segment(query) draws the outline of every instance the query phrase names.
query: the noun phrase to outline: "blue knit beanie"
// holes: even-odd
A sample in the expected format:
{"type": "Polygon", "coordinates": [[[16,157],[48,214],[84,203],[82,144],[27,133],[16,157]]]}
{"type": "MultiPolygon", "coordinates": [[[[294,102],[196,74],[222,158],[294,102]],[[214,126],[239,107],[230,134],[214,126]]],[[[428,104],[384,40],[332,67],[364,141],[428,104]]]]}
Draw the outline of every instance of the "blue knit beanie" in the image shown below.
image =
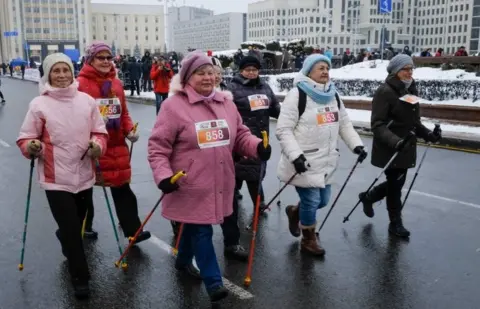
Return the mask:
{"type": "Polygon", "coordinates": [[[331,61],[328,57],[321,54],[312,54],[305,59],[301,70],[300,72],[307,77],[315,65],[319,62],[324,62],[328,64],[329,68],[331,68],[331,61]]]}

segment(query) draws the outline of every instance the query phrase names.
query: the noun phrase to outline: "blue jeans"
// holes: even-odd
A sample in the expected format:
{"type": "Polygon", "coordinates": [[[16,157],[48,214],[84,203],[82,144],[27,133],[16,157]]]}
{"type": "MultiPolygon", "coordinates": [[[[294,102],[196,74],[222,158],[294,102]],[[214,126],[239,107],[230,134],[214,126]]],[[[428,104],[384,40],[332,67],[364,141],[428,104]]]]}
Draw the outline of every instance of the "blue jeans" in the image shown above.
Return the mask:
{"type": "Polygon", "coordinates": [[[181,237],[177,259],[177,265],[189,265],[194,257],[199,268],[202,279],[207,290],[209,292],[213,290],[219,286],[223,286],[223,283],[221,274],[214,249],[212,240],[213,234],[213,229],[211,225],[184,224],[183,231],[181,237]]]}
{"type": "Polygon", "coordinates": [[[300,224],[305,227],[312,226],[316,224],[316,211],[326,206],[330,200],[331,194],[331,185],[326,185],[325,188],[308,188],[296,187],[296,190],[299,195],[300,199],[299,215],[300,219],[300,224]]]}
{"type": "Polygon", "coordinates": [[[156,113],[158,116],[158,111],[159,113],[161,107],[161,103],[166,99],[168,98],[168,93],[159,93],[155,92],[156,104],[156,113]]]}

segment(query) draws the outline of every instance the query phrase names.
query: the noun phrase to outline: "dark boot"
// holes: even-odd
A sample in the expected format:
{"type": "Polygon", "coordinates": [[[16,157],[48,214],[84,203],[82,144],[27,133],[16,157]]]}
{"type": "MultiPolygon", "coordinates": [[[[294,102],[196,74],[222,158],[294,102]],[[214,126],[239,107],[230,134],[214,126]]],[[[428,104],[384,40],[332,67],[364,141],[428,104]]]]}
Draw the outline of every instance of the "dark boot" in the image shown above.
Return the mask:
{"type": "Polygon", "coordinates": [[[228,258],[233,259],[244,262],[248,260],[249,253],[242,246],[238,245],[233,245],[235,246],[231,246],[225,247],[224,251],[224,255],[228,258]]]}
{"type": "Polygon", "coordinates": [[[285,211],[288,218],[289,224],[289,230],[292,236],[297,237],[301,236],[301,232],[299,226],[299,206],[290,205],[286,207],[285,211]]]}
{"type": "Polygon", "coordinates": [[[374,215],[373,204],[385,198],[387,191],[387,182],[378,185],[372,188],[370,191],[366,192],[362,192],[359,194],[359,198],[363,205],[363,210],[366,216],[370,218],[374,217],[374,215]]]}
{"type": "Polygon", "coordinates": [[[98,232],[97,232],[94,230],[90,228],[91,229],[85,229],[84,236],[85,238],[95,240],[98,238],[98,232]]]}
{"type": "Polygon", "coordinates": [[[402,219],[401,217],[401,213],[391,213],[389,212],[390,221],[389,228],[389,233],[396,236],[404,238],[408,238],[410,235],[410,231],[407,230],[403,225],[402,219]]]}
{"type": "Polygon", "coordinates": [[[90,293],[88,281],[86,280],[81,280],[77,278],[74,278],[72,281],[72,285],[73,283],[75,297],[79,299],[84,299],[88,298],[90,293]]]}
{"type": "Polygon", "coordinates": [[[202,278],[199,270],[191,263],[189,265],[185,266],[180,265],[176,263],[175,264],[175,268],[179,271],[189,275],[190,276],[196,279],[197,279],[201,280],[202,278]]]}
{"type": "Polygon", "coordinates": [[[317,243],[317,238],[315,232],[315,225],[314,227],[304,228],[302,228],[302,231],[303,237],[301,241],[301,250],[303,251],[320,257],[325,255],[325,250],[320,246],[319,241],[319,239],[317,243]]]}
{"type": "Polygon", "coordinates": [[[359,198],[361,201],[363,205],[363,211],[366,216],[370,218],[373,218],[374,216],[373,204],[369,198],[368,197],[369,194],[365,192],[363,192],[359,194],[359,198]]]}
{"type": "MultiPolygon", "coordinates": [[[[143,241],[147,240],[151,237],[151,233],[148,231],[142,231],[138,236],[135,241],[135,244],[137,244],[143,241]]],[[[130,236],[129,239],[130,241],[130,236]]]]}
{"type": "Polygon", "coordinates": [[[229,293],[227,289],[223,286],[218,286],[209,291],[208,292],[210,299],[212,302],[216,302],[221,300],[227,297],[229,293]]]}

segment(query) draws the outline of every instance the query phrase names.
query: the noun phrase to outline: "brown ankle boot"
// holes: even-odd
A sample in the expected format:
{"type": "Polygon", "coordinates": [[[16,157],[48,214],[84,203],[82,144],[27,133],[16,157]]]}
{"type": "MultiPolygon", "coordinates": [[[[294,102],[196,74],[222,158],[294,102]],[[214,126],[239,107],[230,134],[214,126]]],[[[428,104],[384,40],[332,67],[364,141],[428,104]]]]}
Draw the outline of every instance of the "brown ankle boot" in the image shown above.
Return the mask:
{"type": "Polygon", "coordinates": [[[299,226],[299,207],[297,206],[290,205],[286,207],[285,211],[288,218],[289,224],[289,230],[292,236],[297,237],[299,237],[301,234],[299,226]]]}
{"type": "Polygon", "coordinates": [[[319,241],[317,243],[317,240],[315,232],[315,227],[311,227],[307,228],[302,228],[303,237],[301,241],[301,250],[307,252],[316,256],[324,256],[325,254],[325,250],[320,246],[319,241]]]}

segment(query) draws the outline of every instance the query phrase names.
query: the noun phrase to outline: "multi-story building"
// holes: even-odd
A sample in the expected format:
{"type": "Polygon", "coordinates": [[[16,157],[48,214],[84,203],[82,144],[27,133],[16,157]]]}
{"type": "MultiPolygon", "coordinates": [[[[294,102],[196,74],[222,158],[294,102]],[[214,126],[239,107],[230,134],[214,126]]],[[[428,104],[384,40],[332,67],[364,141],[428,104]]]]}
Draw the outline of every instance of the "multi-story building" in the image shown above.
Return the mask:
{"type": "Polygon", "coordinates": [[[220,50],[228,50],[240,48],[240,44],[246,40],[246,20],[247,18],[245,13],[226,13],[203,18],[180,22],[176,22],[173,26],[174,46],[174,50],[180,52],[187,52],[190,48],[194,49],[209,50],[215,51],[220,50]]]}
{"type": "Polygon", "coordinates": [[[100,40],[112,45],[114,47],[116,54],[135,56],[143,55],[145,51],[149,51],[154,54],[165,51],[164,10],[163,5],[159,4],[148,5],[134,4],[117,4],[97,3],[93,2],[92,7],[91,22],[92,40],[100,40]]]}
{"type": "Polygon", "coordinates": [[[4,61],[19,57],[24,59],[31,58],[37,61],[42,61],[48,54],[70,50],[82,51],[90,36],[88,20],[90,5],[90,0],[67,0],[63,1],[43,0],[11,0],[0,2],[0,11],[1,47],[0,55],[4,61]],[[9,35],[5,36],[6,31],[9,35]]]}
{"type": "Polygon", "coordinates": [[[248,39],[266,42],[273,40],[284,40],[301,39],[305,40],[307,45],[323,48],[329,47],[333,49],[334,54],[341,54],[348,48],[354,51],[361,49],[379,50],[383,43],[398,50],[408,45],[415,53],[430,47],[434,50],[441,47],[449,54],[454,53],[462,44],[471,54],[479,51],[478,43],[480,36],[480,0],[392,0],[392,12],[388,14],[380,14],[378,8],[379,0],[267,0],[249,4],[248,11],[248,39]]]}
{"type": "Polygon", "coordinates": [[[214,15],[214,11],[207,9],[188,6],[181,6],[179,7],[169,7],[168,10],[166,30],[167,34],[167,47],[169,51],[173,51],[175,44],[174,25],[178,22],[184,22],[209,17],[214,15]]]}

